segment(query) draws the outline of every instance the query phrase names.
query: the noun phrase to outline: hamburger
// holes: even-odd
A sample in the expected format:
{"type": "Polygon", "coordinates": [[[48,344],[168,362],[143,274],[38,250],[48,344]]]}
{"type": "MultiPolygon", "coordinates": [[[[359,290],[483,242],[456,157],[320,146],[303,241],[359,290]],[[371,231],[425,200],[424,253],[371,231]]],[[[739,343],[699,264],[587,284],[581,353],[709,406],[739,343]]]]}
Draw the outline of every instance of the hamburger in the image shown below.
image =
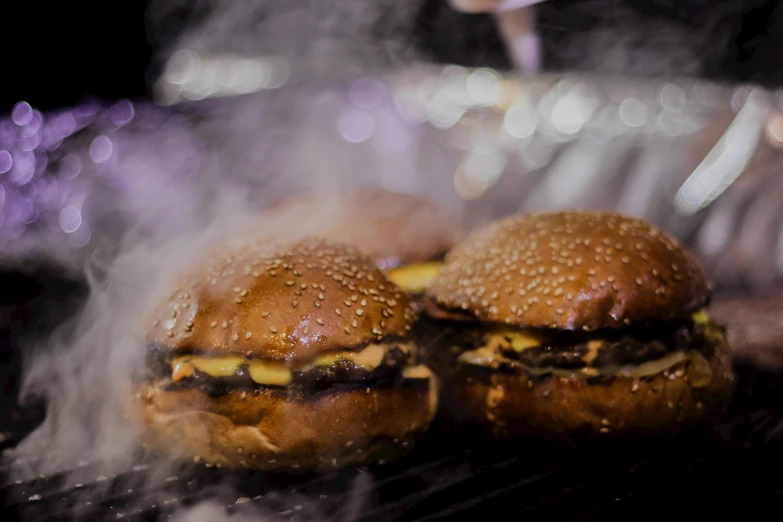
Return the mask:
{"type": "Polygon", "coordinates": [[[458,218],[425,198],[374,188],[342,188],[333,190],[319,190],[302,193],[284,200],[270,207],[260,215],[259,221],[264,228],[274,231],[285,230],[286,237],[297,236],[316,236],[356,246],[372,259],[393,281],[412,294],[420,294],[436,274],[445,253],[461,240],[463,235],[458,218]]]}
{"type": "Polygon", "coordinates": [[[160,452],[213,465],[284,471],[317,471],[361,463],[380,462],[404,455],[427,429],[437,408],[436,381],[428,367],[416,364],[417,345],[409,333],[418,316],[409,298],[366,257],[353,247],[310,237],[273,247],[260,241],[227,251],[214,251],[187,273],[168,299],[156,308],[149,337],[146,369],[134,379],[133,407],[145,445],[160,452]]]}
{"type": "Polygon", "coordinates": [[[705,421],[719,415],[729,399],[734,378],[724,328],[710,320],[705,310],[711,298],[711,289],[695,259],[666,234],[643,220],[606,213],[568,212],[507,217],[475,232],[447,255],[440,274],[427,291],[423,303],[428,314],[449,330],[450,365],[443,367],[442,400],[451,417],[483,426],[501,439],[528,434],[574,442],[581,438],[660,434],[705,421]]]}

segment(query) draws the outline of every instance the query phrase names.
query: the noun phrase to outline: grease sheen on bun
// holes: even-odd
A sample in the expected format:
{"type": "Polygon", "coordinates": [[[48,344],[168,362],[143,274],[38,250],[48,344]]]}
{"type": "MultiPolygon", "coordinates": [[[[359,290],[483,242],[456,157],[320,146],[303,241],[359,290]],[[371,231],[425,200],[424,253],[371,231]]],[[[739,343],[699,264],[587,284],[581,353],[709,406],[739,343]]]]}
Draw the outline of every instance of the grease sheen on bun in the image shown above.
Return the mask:
{"type": "Polygon", "coordinates": [[[218,465],[275,470],[294,470],[313,471],[336,468],[367,462],[380,462],[392,460],[408,452],[427,429],[437,410],[437,385],[431,376],[425,385],[410,388],[360,389],[326,391],[304,399],[288,399],[276,392],[262,391],[256,395],[237,390],[220,397],[212,397],[198,390],[164,391],[153,385],[139,386],[134,391],[142,397],[139,406],[144,429],[143,440],[148,446],[179,456],[218,465]]]}
{"type": "Polygon", "coordinates": [[[643,220],[611,213],[563,212],[508,217],[474,233],[447,255],[442,271],[427,292],[426,313],[435,319],[447,321],[448,344],[436,366],[443,380],[443,404],[453,417],[482,425],[499,437],[534,434],[572,442],[593,436],[665,433],[719,416],[727,404],[734,380],[728,346],[721,327],[709,320],[704,310],[712,293],[698,262],[670,236],[643,220]]]}
{"type": "Polygon", "coordinates": [[[553,378],[542,381],[533,381],[524,373],[514,375],[499,373],[492,374],[487,380],[477,379],[476,374],[463,364],[444,387],[443,403],[447,403],[452,416],[463,419],[468,418],[501,439],[509,439],[521,433],[548,437],[566,442],[594,436],[654,435],[673,431],[717,418],[723,410],[731,395],[734,381],[730,356],[725,349],[708,360],[713,376],[708,386],[695,388],[689,384],[687,365],[683,364],[672,367],[669,372],[646,379],[619,376],[600,384],[590,384],[586,381],[567,378],[553,378]]]}
{"type": "Polygon", "coordinates": [[[614,214],[577,212],[509,217],[475,233],[451,251],[438,278],[427,293],[440,308],[466,311],[481,320],[521,326],[585,331],[649,324],[664,320],[686,317],[709,302],[711,292],[704,275],[696,260],[665,233],[643,220],[614,214]]]}
{"type": "Polygon", "coordinates": [[[388,460],[403,455],[426,431],[438,407],[437,380],[430,370],[416,361],[416,344],[409,332],[418,315],[409,297],[390,281],[371,259],[354,247],[314,237],[288,243],[268,244],[261,239],[242,248],[211,252],[198,262],[155,313],[145,371],[134,379],[132,397],[128,404],[144,443],[158,452],[218,465],[243,466],[270,470],[311,472],[359,463],[388,460]]]}
{"type": "Polygon", "coordinates": [[[266,359],[285,361],[304,361],[323,351],[358,348],[387,336],[405,337],[417,315],[409,297],[385,277],[382,271],[354,247],[319,239],[306,239],[295,243],[276,246],[260,240],[230,252],[214,251],[191,272],[185,275],[179,286],[155,313],[155,322],[147,340],[155,346],[171,350],[187,349],[198,352],[250,354],[266,359]]]}

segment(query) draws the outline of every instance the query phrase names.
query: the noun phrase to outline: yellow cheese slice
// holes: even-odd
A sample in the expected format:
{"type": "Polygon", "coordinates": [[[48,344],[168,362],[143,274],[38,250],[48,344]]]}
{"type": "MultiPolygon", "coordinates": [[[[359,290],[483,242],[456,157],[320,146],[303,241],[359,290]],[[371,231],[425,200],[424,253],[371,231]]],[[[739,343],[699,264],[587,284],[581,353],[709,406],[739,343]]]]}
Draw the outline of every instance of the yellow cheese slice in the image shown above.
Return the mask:
{"type": "Polygon", "coordinates": [[[394,283],[407,293],[423,293],[432,284],[439,274],[442,266],[442,262],[425,262],[406,265],[389,270],[386,275],[394,283]]]}

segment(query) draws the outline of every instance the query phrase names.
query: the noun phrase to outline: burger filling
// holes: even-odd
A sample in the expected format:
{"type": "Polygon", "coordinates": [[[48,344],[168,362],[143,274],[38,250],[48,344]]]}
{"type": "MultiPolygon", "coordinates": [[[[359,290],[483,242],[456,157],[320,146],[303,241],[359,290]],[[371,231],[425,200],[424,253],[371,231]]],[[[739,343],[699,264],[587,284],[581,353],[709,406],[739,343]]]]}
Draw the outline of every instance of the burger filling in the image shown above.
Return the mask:
{"type": "Polygon", "coordinates": [[[146,380],[162,381],[166,388],[179,388],[196,387],[212,394],[223,394],[235,389],[284,388],[305,392],[322,390],[337,385],[379,386],[403,380],[419,380],[418,374],[411,362],[415,351],[414,343],[389,341],[384,343],[370,344],[359,351],[337,351],[321,354],[306,364],[294,366],[287,363],[247,357],[235,354],[215,355],[200,353],[168,353],[158,350],[152,350],[148,357],[146,380]]]}
{"type": "Polygon", "coordinates": [[[723,328],[709,321],[704,311],[700,311],[693,315],[690,321],[661,325],[654,329],[631,329],[583,333],[552,330],[516,330],[500,327],[482,329],[468,328],[458,333],[458,361],[464,364],[496,370],[516,371],[523,370],[535,378],[552,376],[594,378],[621,376],[644,378],[665,372],[685,363],[689,364],[688,373],[692,385],[696,387],[709,385],[711,374],[708,359],[719,346],[724,345],[723,328]]]}
{"type": "Polygon", "coordinates": [[[437,260],[427,262],[405,265],[393,268],[387,272],[387,277],[407,293],[412,294],[420,294],[424,293],[439,275],[442,265],[442,261],[437,260]]]}

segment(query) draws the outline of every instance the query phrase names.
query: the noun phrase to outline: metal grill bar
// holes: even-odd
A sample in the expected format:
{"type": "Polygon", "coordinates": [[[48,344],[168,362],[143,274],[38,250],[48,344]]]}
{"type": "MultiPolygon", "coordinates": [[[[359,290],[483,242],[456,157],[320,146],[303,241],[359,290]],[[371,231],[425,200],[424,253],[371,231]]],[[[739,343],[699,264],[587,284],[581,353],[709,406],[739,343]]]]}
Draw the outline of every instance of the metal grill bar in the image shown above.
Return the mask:
{"type": "MultiPolygon", "coordinates": [[[[732,491],[758,503],[745,512],[783,501],[783,482],[761,478],[772,475],[783,461],[783,406],[776,401],[779,378],[739,366],[737,397],[730,409],[725,438],[710,438],[696,432],[665,444],[634,446],[615,443],[593,447],[588,451],[548,451],[531,443],[513,447],[450,434],[432,433],[406,460],[364,470],[349,469],[313,478],[287,478],[251,471],[238,471],[189,465],[176,468],[172,476],[157,475],[142,465],[112,477],[98,478],[96,465],[87,466],[1,487],[0,516],[32,522],[38,520],[159,520],[199,501],[214,500],[233,512],[260,506],[274,513],[281,520],[306,519],[305,513],[340,513],[352,493],[370,497],[360,516],[361,522],[397,520],[401,522],[485,516],[488,509],[529,519],[552,518],[612,519],[634,515],[634,521],[666,518],[672,502],[710,504],[701,511],[719,516],[725,513],[715,505],[715,494],[729,499],[732,491]],[[367,483],[355,488],[356,477],[372,477],[367,483]],[[638,510],[647,504],[646,513],[638,510]]],[[[0,475],[23,464],[9,462],[0,467],[0,475]]]]}

